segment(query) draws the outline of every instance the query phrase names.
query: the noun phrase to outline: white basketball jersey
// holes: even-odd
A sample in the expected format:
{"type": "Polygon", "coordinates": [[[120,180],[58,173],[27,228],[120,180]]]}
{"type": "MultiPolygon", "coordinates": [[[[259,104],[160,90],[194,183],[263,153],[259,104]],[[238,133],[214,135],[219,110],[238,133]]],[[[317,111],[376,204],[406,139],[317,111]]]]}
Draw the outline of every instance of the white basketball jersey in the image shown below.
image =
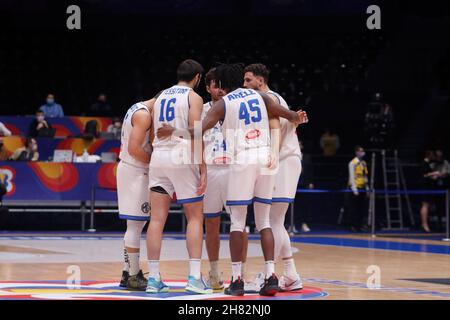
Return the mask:
{"type": "MultiPolygon", "coordinates": [[[[135,112],[139,110],[144,110],[149,111],[146,105],[141,102],[139,102],[130,107],[127,112],[124,118],[122,126],[121,137],[121,145],[119,157],[122,161],[135,166],[144,168],[148,168],[149,164],[141,162],[130,155],[128,151],[128,144],[131,133],[133,127],[132,122],[132,118],[135,112]]],[[[150,131],[147,131],[144,140],[142,147],[146,152],[151,153],[151,146],[149,136],[150,131]]]]}
{"type": "MultiPolygon", "coordinates": [[[[280,160],[292,155],[296,155],[301,157],[301,153],[295,125],[284,118],[280,118],[280,124],[281,128],[280,133],[281,137],[280,160]]],[[[287,103],[282,96],[275,92],[270,89],[267,93],[274,95],[278,98],[280,105],[288,109],[290,109],[287,103]]]]}
{"type": "Polygon", "coordinates": [[[161,92],[154,105],[153,120],[155,137],[153,141],[153,147],[155,151],[160,150],[172,150],[173,148],[181,143],[186,144],[187,141],[180,138],[173,137],[160,139],[156,136],[157,129],[161,127],[163,123],[168,124],[177,129],[188,129],[189,99],[188,100],[189,93],[192,89],[186,86],[175,85],[161,92]]]}
{"type": "Polygon", "coordinates": [[[235,156],[244,151],[270,149],[270,135],[268,113],[263,98],[255,90],[239,88],[223,97],[225,104],[225,118],[222,126],[222,130],[229,150],[233,152],[235,156]]]}
{"type": "MultiPolygon", "coordinates": [[[[206,164],[211,165],[229,164],[232,160],[232,156],[227,152],[227,148],[221,129],[223,120],[220,120],[214,127],[206,131],[203,136],[204,144],[204,157],[206,164]]],[[[201,117],[202,121],[205,118],[206,114],[212,107],[212,102],[204,103],[201,117]]]]}

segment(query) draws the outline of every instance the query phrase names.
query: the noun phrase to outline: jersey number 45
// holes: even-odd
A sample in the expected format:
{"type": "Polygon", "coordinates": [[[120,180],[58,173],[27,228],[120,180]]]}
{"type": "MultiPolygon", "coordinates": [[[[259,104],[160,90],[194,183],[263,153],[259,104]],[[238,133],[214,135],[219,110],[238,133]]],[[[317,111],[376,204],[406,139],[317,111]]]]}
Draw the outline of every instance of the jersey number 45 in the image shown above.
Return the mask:
{"type": "Polygon", "coordinates": [[[240,104],[239,113],[239,118],[240,120],[244,120],[245,125],[247,125],[251,123],[252,122],[260,122],[261,120],[261,111],[258,99],[252,99],[247,102],[243,102],[240,104]]]}

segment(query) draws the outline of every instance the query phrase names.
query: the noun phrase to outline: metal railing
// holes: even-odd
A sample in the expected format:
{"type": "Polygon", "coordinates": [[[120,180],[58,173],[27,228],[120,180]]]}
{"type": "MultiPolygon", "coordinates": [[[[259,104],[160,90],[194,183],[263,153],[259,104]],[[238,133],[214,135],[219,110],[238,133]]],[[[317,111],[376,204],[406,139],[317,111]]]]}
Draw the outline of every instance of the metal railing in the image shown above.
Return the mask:
{"type": "MultiPolygon", "coordinates": [[[[450,190],[406,190],[408,191],[400,190],[391,190],[387,193],[407,195],[440,195],[444,197],[445,205],[446,227],[446,234],[442,241],[450,241],[450,190]]],[[[321,193],[319,194],[328,193],[351,193],[354,191],[347,189],[334,190],[320,189],[298,189],[296,193],[321,193]]],[[[373,202],[373,205],[368,207],[371,212],[369,212],[370,216],[369,222],[371,223],[371,236],[376,238],[376,229],[375,231],[376,217],[375,205],[373,202]]],[[[291,203],[290,208],[290,225],[288,230],[291,232],[295,229],[295,221],[294,217],[295,213],[294,207],[294,203],[291,203]]],[[[372,188],[367,191],[358,191],[361,192],[366,192],[370,193],[370,201],[375,201],[376,194],[385,194],[386,190],[382,189],[380,190],[376,190],[372,188]]]]}
{"type": "MultiPolygon", "coordinates": [[[[95,220],[95,213],[109,213],[107,212],[115,213],[119,214],[118,208],[116,203],[115,209],[108,209],[96,208],[96,198],[97,190],[104,190],[117,191],[117,188],[110,188],[93,185],[91,189],[90,213],[90,222],[88,232],[96,232],[95,225],[94,226],[95,220]]],[[[180,214],[181,218],[182,232],[186,232],[186,221],[184,213],[182,206],[178,205],[172,205],[170,209],[169,214],[180,214]]],[[[82,221],[82,229],[84,232],[84,218],[82,221]]]]}

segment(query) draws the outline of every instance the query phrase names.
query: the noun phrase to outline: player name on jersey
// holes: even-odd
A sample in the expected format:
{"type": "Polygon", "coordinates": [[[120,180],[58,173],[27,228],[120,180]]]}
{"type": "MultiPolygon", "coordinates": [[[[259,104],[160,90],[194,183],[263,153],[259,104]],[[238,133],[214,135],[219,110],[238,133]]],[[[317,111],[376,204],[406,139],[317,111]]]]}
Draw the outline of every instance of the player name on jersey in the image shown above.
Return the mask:
{"type": "Polygon", "coordinates": [[[226,98],[230,101],[237,99],[243,99],[249,96],[250,96],[258,94],[253,90],[249,89],[248,90],[242,89],[237,89],[241,91],[237,91],[232,92],[227,95],[226,94],[226,98]]]}

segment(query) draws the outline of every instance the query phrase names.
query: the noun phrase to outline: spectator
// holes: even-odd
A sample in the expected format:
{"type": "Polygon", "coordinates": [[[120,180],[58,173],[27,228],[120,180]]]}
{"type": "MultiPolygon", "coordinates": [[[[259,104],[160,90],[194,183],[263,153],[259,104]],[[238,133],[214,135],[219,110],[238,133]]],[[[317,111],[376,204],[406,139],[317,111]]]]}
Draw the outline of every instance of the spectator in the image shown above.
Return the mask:
{"type": "Polygon", "coordinates": [[[320,139],[320,145],[323,151],[323,155],[326,156],[334,156],[337,152],[337,151],[340,147],[340,140],[337,134],[333,133],[328,129],[326,129],[320,139]]]}
{"type": "Polygon", "coordinates": [[[362,146],[355,146],[355,153],[356,157],[351,160],[348,165],[349,175],[348,185],[352,192],[347,194],[347,202],[349,211],[350,225],[350,229],[354,232],[361,231],[363,223],[364,214],[367,213],[367,205],[366,200],[369,195],[368,173],[367,164],[363,159],[366,154],[362,146]]]}
{"type": "Polygon", "coordinates": [[[37,111],[36,112],[36,116],[32,123],[30,124],[29,129],[28,136],[31,137],[53,137],[54,133],[54,131],[52,127],[45,119],[44,112],[40,110],[39,110],[37,111]]]}
{"type": "MultiPolygon", "coordinates": [[[[450,169],[450,165],[448,161],[444,157],[443,150],[439,149],[435,151],[435,161],[432,165],[434,171],[438,173],[435,177],[435,188],[438,190],[447,190],[449,187],[450,169]]],[[[437,225],[438,231],[444,230],[445,222],[444,224],[445,210],[445,198],[441,196],[435,196],[435,210],[438,216],[437,225]]]]}
{"type": "MultiPolygon", "coordinates": [[[[5,184],[0,179],[0,209],[3,205],[3,197],[7,192],[7,188],[5,184]]],[[[0,213],[1,215],[1,210],[0,213]]]]}
{"type": "Polygon", "coordinates": [[[4,161],[9,160],[8,154],[4,147],[4,143],[2,138],[0,138],[0,161],[4,161]]]}
{"type": "Polygon", "coordinates": [[[108,132],[113,134],[114,135],[114,139],[119,139],[121,138],[122,122],[120,118],[114,118],[112,124],[108,126],[107,131],[108,132]]]}
{"type": "MultiPolygon", "coordinates": [[[[294,201],[294,208],[300,208],[299,214],[295,215],[299,218],[295,219],[301,223],[301,232],[309,232],[311,231],[308,225],[311,219],[311,211],[312,199],[313,195],[308,193],[298,193],[294,201]]],[[[311,155],[304,153],[304,146],[302,141],[299,141],[301,152],[302,150],[302,170],[298,184],[299,189],[307,189],[311,190],[314,189],[314,177],[313,166],[312,162],[311,155]]],[[[298,233],[297,229],[294,229],[294,233],[298,233]]]]}
{"type": "Polygon", "coordinates": [[[39,110],[43,112],[45,117],[50,117],[48,118],[57,117],[64,117],[64,114],[63,109],[61,105],[55,102],[55,98],[54,94],[49,93],[47,96],[46,103],[39,108],[39,110]]]}
{"type": "Polygon", "coordinates": [[[18,150],[15,150],[10,159],[12,160],[21,161],[38,161],[39,158],[38,147],[36,139],[30,137],[26,139],[25,146],[17,149],[18,150]]]}
{"type": "Polygon", "coordinates": [[[11,132],[1,121],[0,124],[0,135],[7,136],[11,136],[12,133],[11,132]]]}
{"type": "MultiPolygon", "coordinates": [[[[438,171],[434,170],[434,168],[436,157],[435,153],[431,150],[427,150],[422,164],[422,188],[425,190],[434,190],[436,187],[436,181],[439,175],[438,171]]],[[[429,233],[431,231],[428,224],[428,219],[430,208],[435,205],[435,199],[434,195],[424,194],[422,197],[422,203],[420,211],[421,221],[421,227],[422,231],[429,233]]]]}
{"type": "MultiPolygon", "coordinates": [[[[3,206],[3,196],[7,194],[7,187],[5,179],[5,175],[3,174],[1,170],[0,171],[0,222],[1,224],[0,225],[5,226],[5,224],[3,220],[2,222],[2,218],[5,217],[4,213],[8,213],[8,209],[3,206]]],[[[0,150],[4,149],[3,148],[3,143],[0,139],[0,150]]],[[[0,153],[0,158],[1,156],[1,151],[0,153]]]]}
{"type": "Polygon", "coordinates": [[[90,110],[90,116],[108,116],[112,110],[112,109],[108,102],[107,101],[107,97],[104,93],[100,94],[99,95],[96,102],[91,105],[90,110]]]}
{"type": "Polygon", "coordinates": [[[448,180],[450,176],[450,166],[449,162],[445,159],[444,160],[444,155],[443,150],[439,149],[435,151],[436,159],[436,160],[434,164],[434,170],[439,172],[436,182],[439,189],[447,189],[449,185],[448,180]]]}
{"type": "Polygon", "coordinates": [[[96,120],[94,119],[95,120],[90,120],[86,123],[84,131],[81,135],[81,139],[82,138],[89,141],[93,140],[93,139],[98,137],[98,124],[96,120]]]}

